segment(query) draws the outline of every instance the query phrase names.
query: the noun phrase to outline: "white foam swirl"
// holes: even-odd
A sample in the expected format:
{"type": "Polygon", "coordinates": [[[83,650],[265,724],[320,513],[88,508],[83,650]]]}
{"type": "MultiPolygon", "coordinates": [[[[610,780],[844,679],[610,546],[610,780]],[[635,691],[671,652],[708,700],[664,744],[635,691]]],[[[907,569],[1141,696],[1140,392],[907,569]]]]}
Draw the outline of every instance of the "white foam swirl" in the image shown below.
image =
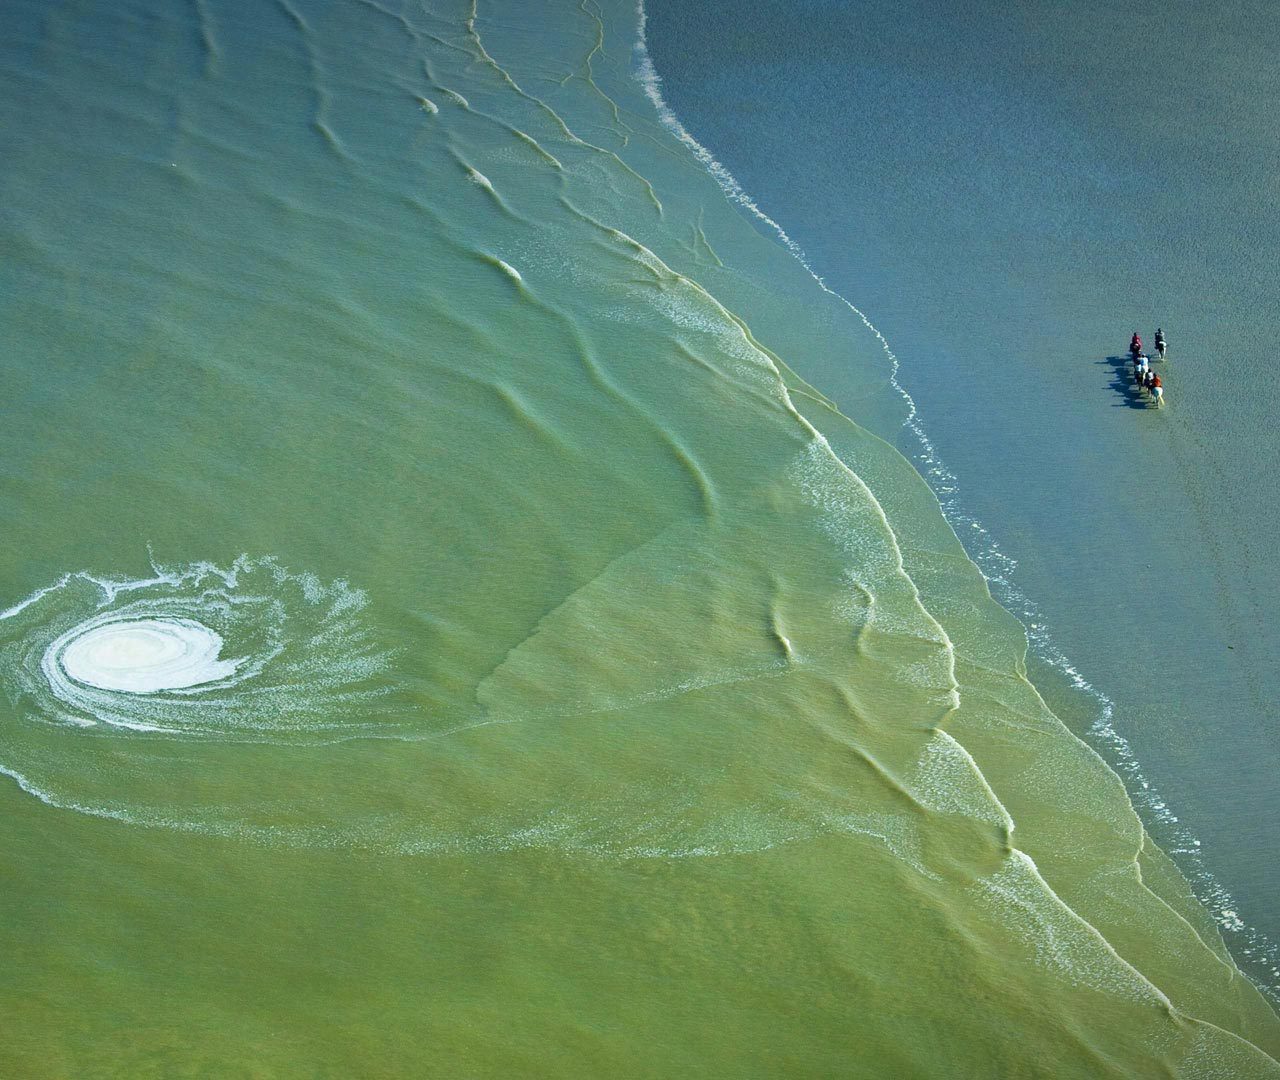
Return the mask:
{"type": "Polygon", "coordinates": [[[291,573],[273,560],[242,557],[225,570],[209,563],[156,569],[155,576],[141,579],[109,578],[84,571],[69,574],[0,614],[0,656],[10,697],[29,704],[32,718],[54,723],[199,737],[272,738],[342,730],[362,730],[368,723],[344,706],[368,692],[363,683],[383,666],[383,655],[371,646],[357,616],[366,603],[364,594],[341,581],[325,585],[312,575],[291,573]]]}
{"type": "Polygon", "coordinates": [[[400,684],[384,676],[392,654],[368,624],[367,596],[346,582],[289,570],[275,559],[242,556],[226,567],[204,562],[175,567],[155,566],[147,577],[113,577],[87,571],[70,572],[0,612],[0,687],[13,705],[0,711],[0,773],[48,805],[119,822],[275,842],[318,843],[353,842],[387,827],[354,809],[347,824],[334,806],[366,798],[349,763],[367,753],[372,740],[411,736],[418,713],[393,697],[400,684]]]}
{"type": "Polygon", "coordinates": [[[56,692],[61,675],[88,686],[131,693],[145,693],[211,683],[233,675],[240,662],[218,659],[224,643],[219,633],[192,619],[110,620],[79,628],[55,641],[46,652],[43,668],[56,692]]]}

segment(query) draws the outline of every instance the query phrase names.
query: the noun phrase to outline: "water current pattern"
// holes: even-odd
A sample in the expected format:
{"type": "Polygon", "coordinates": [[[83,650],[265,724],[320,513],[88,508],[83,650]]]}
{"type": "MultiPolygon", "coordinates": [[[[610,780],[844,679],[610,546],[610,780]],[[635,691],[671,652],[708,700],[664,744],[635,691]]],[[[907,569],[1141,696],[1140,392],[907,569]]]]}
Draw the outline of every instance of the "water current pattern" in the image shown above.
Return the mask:
{"type": "Polygon", "coordinates": [[[257,1073],[264,1075],[672,1075],[696,1069],[723,1075],[1277,1075],[1280,1030],[1267,1002],[1233,965],[1210,919],[1148,836],[1118,777],[1059,721],[1026,677],[1024,628],[998,605],[910,462],[794,373],[787,355],[826,349],[847,357],[869,414],[909,419],[890,357],[866,321],[751,223],[658,113],[633,4],[256,3],[136,1],[115,12],[18,3],[0,40],[37,110],[10,139],[4,229],[21,262],[3,267],[23,402],[4,431],[5,610],[0,611],[0,755],[18,906],[0,946],[22,960],[2,989],[4,1006],[25,1011],[15,1055],[25,1074],[257,1073]]]}
{"type": "MultiPolygon", "coordinates": [[[[29,792],[52,805],[143,824],[165,824],[188,829],[204,827],[204,813],[188,802],[192,791],[174,772],[199,761],[200,746],[259,744],[298,746],[379,733],[375,700],[387,690],[376,678],[389,662],[363,622],[366,596],[344,582],[323,583],[311,575],[290,573],[271,558],[240,558],[224,569],[205,562],[176,568],[153,567],[154,575],[141,579],[113,578],[84,571],[68,574],[0,614],[0,659],[14,716],[0,768],[29,792]],[[102,785],[104,755],[112,760],[110,783],[102,785]]],[[[224,807],[215,817],[227,822],[237,809],[224,807]]]]}

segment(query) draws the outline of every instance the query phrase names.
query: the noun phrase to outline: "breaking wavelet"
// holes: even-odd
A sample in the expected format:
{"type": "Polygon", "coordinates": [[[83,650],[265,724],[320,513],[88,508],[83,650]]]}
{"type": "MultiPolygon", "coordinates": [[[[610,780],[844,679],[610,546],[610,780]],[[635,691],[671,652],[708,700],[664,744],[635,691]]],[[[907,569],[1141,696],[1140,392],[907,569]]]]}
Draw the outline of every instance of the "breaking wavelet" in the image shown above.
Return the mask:
{"type": "Polygon", "coordinates": [[[778,240],[823,292],[847,308],[870,332],[889,363],[889,383],[907,409],[900,423],[913,439],[907,453],[935,495],[946,518],[1001,605],[1017,617],[1034,654],[1088,699],[1093,718],[1086,733],[1089,742],[1123,778],[1127,797],[1147,821],[1157,824],[1179,867],[1220,931],[1231,935],[1234,950],[1252,962],[1250,974],[1274,1001],[1280,1001],[1280,945],[1239,918],[1237,900],[1206,864],[1202,844],[1146,774],[1131,745],[1116,727],[1116,706],[1105,690],[1093,684],[1060,648],[1038,603],[1021,588],[1016,573],[1017,561],[1006,553],[996,536],[966,508],[957,479],[944,460],[905,381],[898,356],[866,312],[830,286],[802,248],[777,219],[761,207],[725,165],[686,126],[662,95],[662,80],[647,45],[645,0],[636,0],[637,34],[633,45],[639,82],[663,125],[710,174],[729,200],[740,206],[778,240]]]}

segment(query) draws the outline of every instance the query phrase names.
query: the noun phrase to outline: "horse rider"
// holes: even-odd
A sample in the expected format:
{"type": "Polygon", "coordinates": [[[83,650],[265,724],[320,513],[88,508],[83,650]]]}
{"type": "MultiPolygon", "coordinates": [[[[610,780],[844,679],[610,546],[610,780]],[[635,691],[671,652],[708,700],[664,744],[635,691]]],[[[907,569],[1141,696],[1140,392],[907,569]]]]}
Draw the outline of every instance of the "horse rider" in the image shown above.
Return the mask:
{"type": "Polygon", "coordinates": [[[1155,335],[1155,349],[1158,355],[1163,359],[1167,348],[1166,341],[1161,328],[1157,328],[1155,335]]]}
{"type": "Polygon", "coordinates": [[[1135,362],[1142,349],[1142,342],[1140,336],[1136,330],[1135,330],[1132,336],[1129,348],[1130,353],[1134,357],[1135,362]]]}

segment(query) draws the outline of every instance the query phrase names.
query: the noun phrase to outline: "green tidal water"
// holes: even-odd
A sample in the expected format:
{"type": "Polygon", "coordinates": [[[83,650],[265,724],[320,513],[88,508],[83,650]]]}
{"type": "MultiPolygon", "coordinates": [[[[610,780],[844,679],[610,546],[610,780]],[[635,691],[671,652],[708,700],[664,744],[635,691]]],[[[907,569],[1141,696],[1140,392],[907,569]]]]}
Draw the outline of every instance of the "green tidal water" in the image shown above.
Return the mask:
{"type": "Polygon", "coordinates": [[[0,889],[4,1071],[15,1076],[669,1076],[693,1070],[716,1076],[1266,1076],[1279,1074],[1280,1026],[1137,818],[1117,777],[1058,721],[1025,677],[1023,628],[992,601],[921,477],[869,429],[903,413],[881,346],[856,316],[741,218],[693,155],[662,126],[636,75],[637,12],[627,4],[554,6],[138,0],[105,9],[18,1],[0,13],[0,311],[8,328],[0,557],[0,810],[6,822],[0,889]],[[792,373],[785,351],[847,354],[846,416],[792,373]]]}

